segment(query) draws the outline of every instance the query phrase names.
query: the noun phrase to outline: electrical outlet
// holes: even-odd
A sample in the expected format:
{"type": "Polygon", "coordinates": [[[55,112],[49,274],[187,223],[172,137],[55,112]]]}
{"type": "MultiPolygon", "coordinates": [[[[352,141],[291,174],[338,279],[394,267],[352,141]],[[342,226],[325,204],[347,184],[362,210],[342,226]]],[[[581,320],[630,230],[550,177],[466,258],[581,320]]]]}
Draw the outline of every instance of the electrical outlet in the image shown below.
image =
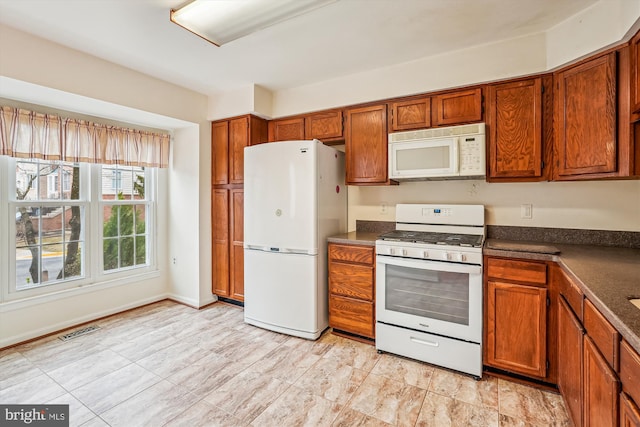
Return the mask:
{"type": "Polygon", "coordinates": [[[380,213],[384,215],[386,215],[388,212],[388,204],[385,202],[381,202],[380,207],[380,213]]]}
{"type": "Polygon", "coordinates": [[[173,257],[173,264],[175,265],[177,260],[176,257],[173,257]]]}
{"type": "Polygon", "coordinates": [[[532,204],[521,204],[521,218],[524,219],[532,219],[532,204]]]}

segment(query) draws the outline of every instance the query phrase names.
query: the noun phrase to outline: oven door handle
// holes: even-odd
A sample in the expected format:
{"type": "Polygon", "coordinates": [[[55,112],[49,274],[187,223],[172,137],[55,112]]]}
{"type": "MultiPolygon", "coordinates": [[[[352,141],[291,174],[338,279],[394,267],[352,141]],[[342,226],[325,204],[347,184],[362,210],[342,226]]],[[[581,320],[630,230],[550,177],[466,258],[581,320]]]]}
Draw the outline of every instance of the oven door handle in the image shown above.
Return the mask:
{"type": "Polygon", "coordinates": [[[426,345],[434,347],[439,347],[439,343],[437,342],[428,341],[421,339],[413,337],[409,337],[411,341],[419,344],[426,345]]]}
{"type": "Polygon", "coordinates": [[[474,274],[482,274],[482,266],[471,264],[461,264],[428,260],[418,260],[393,257],[378,254],[376,257],[376,263],[418,269],[435,271],[450,272],[474,274]]]}

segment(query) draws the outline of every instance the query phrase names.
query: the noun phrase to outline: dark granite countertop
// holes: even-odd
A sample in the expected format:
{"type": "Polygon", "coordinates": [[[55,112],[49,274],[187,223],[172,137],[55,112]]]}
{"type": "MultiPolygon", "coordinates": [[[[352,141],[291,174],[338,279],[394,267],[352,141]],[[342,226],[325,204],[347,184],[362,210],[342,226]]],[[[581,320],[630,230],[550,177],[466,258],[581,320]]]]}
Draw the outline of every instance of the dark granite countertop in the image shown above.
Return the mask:
{"type": "Polygon", "coordinates": [[[375,246],[375,241],[380,233],[376,232],[364,231],[353,231],[351,232],[345,233],[333,236],[331,236],[327,239],[329,243],[335,243],[357,245],[375,246]]]}
{"type": "Polygon", "coordinates": [[[487,239],[483,253],[487,255],[529,259],[555,261],[571,276],[582,289],[585,295],[620,333],[623,338],[637,351],[640,352],[640,309],[636,308],[627,298],[632,297],[640,297],[640,249],[605,246],[587,245],[553,244],[519,241],[503,241],[499,239],[487,239]]]}

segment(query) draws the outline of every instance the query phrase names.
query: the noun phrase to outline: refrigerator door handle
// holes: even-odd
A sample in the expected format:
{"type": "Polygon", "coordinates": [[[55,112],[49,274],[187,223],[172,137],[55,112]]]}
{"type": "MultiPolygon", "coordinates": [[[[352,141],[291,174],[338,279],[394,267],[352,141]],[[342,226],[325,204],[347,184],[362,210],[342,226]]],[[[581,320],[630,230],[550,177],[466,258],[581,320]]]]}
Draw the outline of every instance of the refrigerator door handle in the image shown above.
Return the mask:
{"type": "Polygon", "coordinates": [[[262,251],[267,252],[286,253],[293,254],[316,255],[318,251],[314,249],[312,250],[305,250],[286,248],[274,247],[258,245],[244,244],[244,249],[262,251]]]}

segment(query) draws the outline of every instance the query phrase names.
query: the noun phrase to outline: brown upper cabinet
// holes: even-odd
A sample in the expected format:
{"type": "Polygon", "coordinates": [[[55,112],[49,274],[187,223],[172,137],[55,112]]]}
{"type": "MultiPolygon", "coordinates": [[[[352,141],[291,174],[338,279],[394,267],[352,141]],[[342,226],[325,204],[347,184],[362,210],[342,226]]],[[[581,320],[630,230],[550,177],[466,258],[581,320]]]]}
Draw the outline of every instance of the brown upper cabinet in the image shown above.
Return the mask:
{"type": "Polygon", "coordinates": [[[388,183],[387,111],[386,104],[350,109],[346,110],[345,153],[346,163],[346,178],[347,184],[362,184],[379,185],[388,183]]]}
{"type": "Polygon", "coordinates": [[[268,142],[294,140],[301,140],[305,139],[305,130],[304,117],[299,118],[278,120],[271,120],[268,125],[268,142]]]}
{"type": "Polygon", "coordinates": [[[344,140],[343,125],[343,115],[342,110],[330,110],[332,111],[319,112],[305,117],[305,137],[308,139],[317,139],[323,142],[339,141],[344,140]]]}
{"type": "Polygon", "coordinates": [[[554,180],[566,180],[627,177],[634,175],[634,159],[636,147],[630,133],[631,127],[628,118],[630,114],[629,77],[630,73],[629,48],[627,47],[600,55],[558,72],[553,76],[556,83],[555,104],[555,159],[554,180]]]}
{"type": "Polygon", "coordinates": [[[253,115],[247,115],[231,119],[219,121],[212,123],[212,185],[242,184],[244,176],[244,148],[249,145],[255,145],[267,141],[267,121],[253,115]]]}
{"type": "Polygon", "coordinates": [[[431,127],[431,97],[417,99],[398,102],[391,102],[389,105],[389,113],[390,129],[392,132],[426,128],[431,127]]]}
{"type": "MultiPolygon", "coordinates": [[[[543,169],[543,79],[539,77],[531,79],[510,82],[488,86],[488,103],[487,116],[488,138],[488,166],[487,181],[491,182],[510,181],[540,181],[546,178],[543,169]]],[[[552,90],[548,90],[545,98],[551,105],[552,90]]],[[[550,130],[552,123],[552,116],[547,119],[546,125],[550,130]]],[[[551,85],[551,75],[546,78],[551,85]]]]}
{"type": "Polygon", "coordinates": [[[432,120],[433,126],[444,126],[455,125],[465,123],[482,121],[482,92],[481,88],[466,90],[461,90],[433,96],[432,101],[432,120]]]}
{"type": "Polygon", "coordinates": [[[293,140],[316,139],[326,142],[342,141],[344,139],[343,132],[343,119],[342,110],[330,110],[299,117],[273,120],[269,122],[268,127],[269,133],[268,138],[270,142],[293,140]]]}

